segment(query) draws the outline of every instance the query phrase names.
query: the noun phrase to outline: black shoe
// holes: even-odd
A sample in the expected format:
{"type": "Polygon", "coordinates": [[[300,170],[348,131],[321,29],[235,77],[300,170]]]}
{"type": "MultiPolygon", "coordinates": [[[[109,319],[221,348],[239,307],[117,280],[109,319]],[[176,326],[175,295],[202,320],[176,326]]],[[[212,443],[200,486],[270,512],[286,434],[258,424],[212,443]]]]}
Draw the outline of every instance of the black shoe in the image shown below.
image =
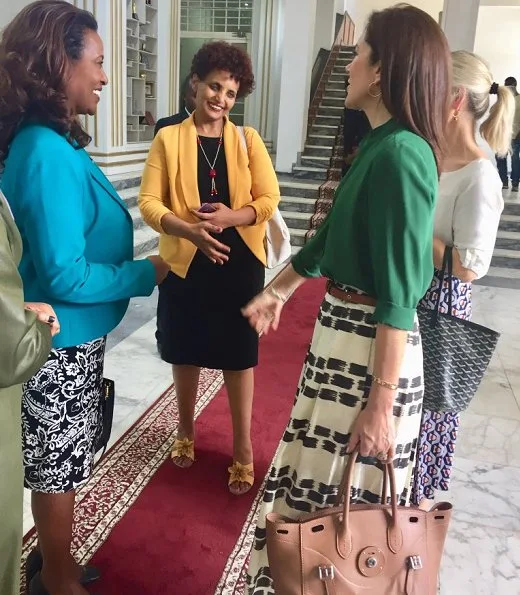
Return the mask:
{"type": "Polygon", "coordinates": [[[517,185],[513,185],[512,188],[512,192],[518,192],[519,190],[519,186],[517,185]]]}
{"type": "MultiPolygon", "coordinates": [[[[33,549],[28,556],[26,562],[26,583],[28,592],[30,592],[30,584],[32,583],[33,577],[38,576],[43,566],[43,560],[41,554],[37,549],[33,549]]],[[[84,586],[98,580],[101,576],[100,570],[93,566],[82,566],[82,574],[79,580],[80,584],[84,586]]],[[[39,580],[41,584],[41,579],[39,579],[39,580]]],[[[41,593],[45,593],[45,589],[44,591],[41,593]]]]}
{"type": "Polygon", "coordinates": [[[507,184],[503,184],[502,188],[503,190],[507,190],[509,189],[509,185],[507,184]]]}

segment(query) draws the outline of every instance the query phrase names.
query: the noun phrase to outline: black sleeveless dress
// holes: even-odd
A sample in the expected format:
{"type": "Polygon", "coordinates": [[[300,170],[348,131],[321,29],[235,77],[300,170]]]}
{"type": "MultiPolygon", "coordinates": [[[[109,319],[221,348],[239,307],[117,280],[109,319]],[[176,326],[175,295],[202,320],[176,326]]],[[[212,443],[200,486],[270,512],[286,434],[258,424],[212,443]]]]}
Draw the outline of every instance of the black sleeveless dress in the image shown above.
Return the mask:
{"type": "MultiPolygon", "coordinates": [[[[216,237],[231,248],[229,261],[223,265],[215,265],[198,249],[185,279],[171,272],[159,288],[159,298],[157,315],[157,336],[161,357],[167,363],[179,365],[191,365],[224,370],[243,370],[256,366],[258,362],[258,337],[239,310],[264,288],[265,267],[249,249],[235,228],[228,228],[216,237]]],[[[210,169],[199,147],[198,153],[198,186],[201,202],[221,202],[230,208],[230,202],[225,145],[222,145],[215,165],[218,196],[211,197],[210,169]]],[[[201,137],[202,146],[211,162],[215,158],[219,138],[201,137]]]]}

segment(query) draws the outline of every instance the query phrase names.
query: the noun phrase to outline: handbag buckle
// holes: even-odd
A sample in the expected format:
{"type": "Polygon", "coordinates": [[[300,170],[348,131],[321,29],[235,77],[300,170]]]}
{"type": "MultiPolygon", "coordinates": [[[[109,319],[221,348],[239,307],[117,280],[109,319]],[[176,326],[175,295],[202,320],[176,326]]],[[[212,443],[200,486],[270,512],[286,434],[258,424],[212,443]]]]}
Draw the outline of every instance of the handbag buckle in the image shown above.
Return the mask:
{"type": "Polygon", "coordinates": [[[319,579],[325,582],[326,581],[334,580],[334,567],[332,566],[319,566],[318,571],[319,569],[319,579]]]}
{"type": "Polygon", "coordinates": [[[420,556],[418,555],[413,555],[415,556],[410,556],[408,559],[408,564],[410,569],[415,570],[419,570],[423,568],[422,560],[420,556]]]}

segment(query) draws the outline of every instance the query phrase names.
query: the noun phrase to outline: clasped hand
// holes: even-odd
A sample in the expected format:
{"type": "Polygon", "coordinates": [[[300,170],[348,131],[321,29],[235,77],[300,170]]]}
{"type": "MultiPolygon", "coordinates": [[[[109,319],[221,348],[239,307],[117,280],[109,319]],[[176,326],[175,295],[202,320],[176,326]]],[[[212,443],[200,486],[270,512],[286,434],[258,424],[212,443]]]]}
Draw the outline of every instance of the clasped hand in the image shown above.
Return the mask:
{"type": "Polygon", "coordinates": [[[212,234],[221,234],[224,229],[235,226],[233,218],[234,211],[222,203],[211,203],[216,210],[211,213],[202,213],[196,210],[192,210],[193,215],[200,219],[200,223],[196,223],[191,226],[189,240],[197,246],[213,263],[223,265],[229,260],[230,247],[216,239],[212,234]]]}

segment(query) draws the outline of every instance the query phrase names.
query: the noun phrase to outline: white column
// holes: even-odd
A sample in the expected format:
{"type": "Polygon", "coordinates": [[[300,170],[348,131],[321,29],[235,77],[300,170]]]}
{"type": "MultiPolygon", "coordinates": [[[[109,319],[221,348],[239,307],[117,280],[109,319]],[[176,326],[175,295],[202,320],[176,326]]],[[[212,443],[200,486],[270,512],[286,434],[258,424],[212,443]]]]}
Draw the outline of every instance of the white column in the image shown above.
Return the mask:
{"type": "Polygon", "coordinates": [[[480,4],[480,0],[444,0],[444,5],[442,17],[442,27],[446,35],[452,51],[461,50],[474,51],[479,10],[480,4]]]}
{"type": "Polygon", "coordinates": [[[319,0],[316,4],[315,33],[314,38],[314,43],[313,60],[315,61],[321,48],[328,50],[330,50],[334,41],[334,35],[336,12],[335,8],[336,0],[319,0]]]}
{"type": "Polygon", "coordinates": [[[303,148],[307,130],[307,125],[311,76],[313,61],[313,45],[308,41],[314,39],[314,32],[317,0],[286,0],[285,5],[282,57],[281,87],[276,152],[276,170],[282,172],[290,172],[303,148]]]}

